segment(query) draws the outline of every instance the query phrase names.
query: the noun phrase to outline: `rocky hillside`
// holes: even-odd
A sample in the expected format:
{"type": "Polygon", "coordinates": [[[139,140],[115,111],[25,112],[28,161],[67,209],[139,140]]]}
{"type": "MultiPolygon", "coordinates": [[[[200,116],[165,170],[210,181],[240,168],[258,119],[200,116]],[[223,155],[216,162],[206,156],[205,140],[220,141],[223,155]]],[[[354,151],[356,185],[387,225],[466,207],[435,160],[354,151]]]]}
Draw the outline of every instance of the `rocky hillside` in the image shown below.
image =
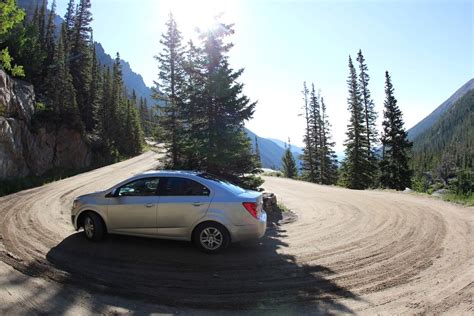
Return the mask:
{"type": "Polygon", "coordinates": [[[23,81],[11,78],[0,68],[0,180],[23,177],[30,175],[41,175],[53,168],[70,169],[82,169],[88,167],[91,163],[91,157],[90,146],[81,132],[59,123],[38,124],[33,127],[36,111],[36,102],[33,86],[23,81]]]}

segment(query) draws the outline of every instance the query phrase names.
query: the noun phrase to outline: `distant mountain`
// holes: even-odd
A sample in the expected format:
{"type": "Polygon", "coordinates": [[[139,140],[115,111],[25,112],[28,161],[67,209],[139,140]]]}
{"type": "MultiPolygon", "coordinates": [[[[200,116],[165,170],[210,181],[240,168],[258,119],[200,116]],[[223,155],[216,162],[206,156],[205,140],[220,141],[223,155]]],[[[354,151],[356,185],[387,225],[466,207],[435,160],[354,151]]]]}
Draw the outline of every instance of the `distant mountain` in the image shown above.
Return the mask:
{"type": "Polygon", "coordinates": [[[434,111],[413,127],[408,130],[408,139],[413,140],[418,136],[431,127],[440,119],[442,115],[448,111],[456,102],[468,92],[474,88],[474,78],[466,83],[460,88],[450,97],[438,107],[434,111]]]}
{"type": "MultiPolygon", "coordinates": [[[[137,96],[147,99],[148,106],[152,106],[156,102],[151,98],[152,92],[150,88],[146,86],[141,75],[134,72],[131,68],[130,64],[126,61],[121,59],[122,71],[123,79],[129,95],[131,95],[133,90],[135,90],[137,96]]],[[[97,57],[101,64],[109,66],[112,66],[115,58],[107,54],[101,44],[95,41],[97,57]]],[[[40,8],[42,5],[42,1],[36,0],[18,0],[17,3],[19,7],[23,8],[27,12],[27,16],[32,16],[37,4],[40,8]]],[[[63,21],[62,17],[56,15],[55,20],[56,28],[58,32],[63,21]]]]}
{"type": "MultiPolygon", "coordinates": [[[[292,144],[291,146],[293,154],[298,153],[298,155],[301,155],[303,152],[303,148],[301,147],[296,146],[292,144]]],[[[285,146],[286,142],[284,142],[284,141],[272,138],[267,138],[270,140],[274,142],[282,148],[285,149],[285,146]]]]}
{"type": "MultiPolygon", "coordinates": [[[[121,59],[122,73],[124,82],[127,88],[128,93],[131,95],[133,90],[135,90],[137,96],[147,99],[148,106],[152,106],[155,102],[152,98],[152,92],[150,88],[146,86],[143,79],[141,75],[134,72],[131,68],[130,64],[126,60],[121,59]]],[[[97,57],[101,64],[109,66],[113,66],[114,58],[105,52],[104,48],[102,47],[101,43],[95,42],[96,50],[97,57]]]]}
{"type": "MultiPolygon", "coordinates": [[[[262,168],[268,168],[278,170],[282,169],[281,160],[284,153],[284,142],[280,140],[270,139],[265,138],[257,136],[256,134],[246,128],[245,130],[252,143],[253,150],[255,150],[255,137],[257,137],[261,158],[262,168]],[[279,145],[283,143],[283,146],[279,145]]],[[[301,166],[301,161],[299,158],[302,149],[296,146],[296,150],[292,150],[295,159],[297,163],[298,168],[302,167],[301,166]]],[[[295,149],[293,145],[291,149],[295,149]]]]}
{"type": "Polygon", "coordinates": [[[454,165],[459,170],[473,170],[474,146],[474,88],[472,88],[449,107],[433,125],[420,134],[416,136],[413,142],[413,163],[416,171],[438,171],[440,166],[454,170],[454,165]]]}

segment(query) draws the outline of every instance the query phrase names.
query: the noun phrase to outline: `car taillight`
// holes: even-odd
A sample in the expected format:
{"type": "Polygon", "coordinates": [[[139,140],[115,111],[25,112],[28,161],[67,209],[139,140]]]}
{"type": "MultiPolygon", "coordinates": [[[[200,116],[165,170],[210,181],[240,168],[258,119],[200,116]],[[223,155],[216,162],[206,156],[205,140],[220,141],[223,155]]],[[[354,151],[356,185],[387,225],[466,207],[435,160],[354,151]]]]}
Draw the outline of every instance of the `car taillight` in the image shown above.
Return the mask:
{"type": "Polygon", "coordinates": [[[244,202],[243,205],[246,210],[255,218],[257,219],[258,218],[257,213],[257,203],[251,202],[244,202]]]}

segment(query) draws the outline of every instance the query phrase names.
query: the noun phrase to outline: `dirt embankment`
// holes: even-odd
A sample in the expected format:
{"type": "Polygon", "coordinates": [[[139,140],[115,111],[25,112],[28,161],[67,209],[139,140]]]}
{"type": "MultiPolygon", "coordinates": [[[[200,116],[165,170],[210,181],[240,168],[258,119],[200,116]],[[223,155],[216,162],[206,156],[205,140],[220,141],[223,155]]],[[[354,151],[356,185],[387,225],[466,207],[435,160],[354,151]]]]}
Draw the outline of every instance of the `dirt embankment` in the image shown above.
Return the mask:
{"type": "Polygon", "coordinates": [[[233,245],[226,253],[212,256],[201,253],[188,243],[116,236],[111,236],[101,244],[88,242],[71,228],[69,208],[75,196],[108,187],[132,174],[149,169],[156,163],[156,154],[147,153],[133,159],[34,189],[0,198],[0,299],[0,314],[32,312],[80,313],[141,312],[183,312],[263,311],[327,313],[397,313],[440,312],[473,313],[474,274],[473,239],[474,215],[473,208],[460,207],[440,201],[398,193],[357,191],[322,186],[278,178],[266,178],[265,188],[276,193],[279,199],[297,214],[298,221],[271,227],[264,238],[257,242],[233,245]]]}

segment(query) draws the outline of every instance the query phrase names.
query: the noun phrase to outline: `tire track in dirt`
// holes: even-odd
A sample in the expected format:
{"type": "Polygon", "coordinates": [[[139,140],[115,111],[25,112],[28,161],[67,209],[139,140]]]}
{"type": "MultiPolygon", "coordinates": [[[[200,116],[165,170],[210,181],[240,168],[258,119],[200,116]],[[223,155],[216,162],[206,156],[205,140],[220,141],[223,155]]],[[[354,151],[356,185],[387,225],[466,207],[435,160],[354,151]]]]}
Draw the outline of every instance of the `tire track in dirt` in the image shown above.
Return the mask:
{"type": "MultiPolygon", "coordinates": [[[[69,209],[75,196],[106,188],[135,173],[152,168],[156,163],[156,154],[150,152],[132,159],[37,188],[0,198],[0,259],[25,274],[81,288],[95,295],[115,295],[153,304],[236,310],[247,309],[330,313],[353,312],[444,312],[450,310],[463,312],[472,310],[472,300],[466,299],[472,294],[473,268],[473,251],[466,245],[473,244],[473,209],[455,206],[441,201],[399,193],[372,191],[355,191],[277,178],[266,178],[265,188],[276,193],[278,198],[298,215],[298,221],[270,229],[262,240],[256,243],[235,244],[223,254],[211,256],[200,253],[188,243],[117,236],[111,236],[102,243],[90,243],[71,228],[69,209]]],[[[87,309],[88,305],[82,300],[73,303],[87,309]]],[[[97,308],[90,307],[92,312],[97,312],[97,308]]],[[[120,299],[113,304],[122,304],[120,299]]]]}

